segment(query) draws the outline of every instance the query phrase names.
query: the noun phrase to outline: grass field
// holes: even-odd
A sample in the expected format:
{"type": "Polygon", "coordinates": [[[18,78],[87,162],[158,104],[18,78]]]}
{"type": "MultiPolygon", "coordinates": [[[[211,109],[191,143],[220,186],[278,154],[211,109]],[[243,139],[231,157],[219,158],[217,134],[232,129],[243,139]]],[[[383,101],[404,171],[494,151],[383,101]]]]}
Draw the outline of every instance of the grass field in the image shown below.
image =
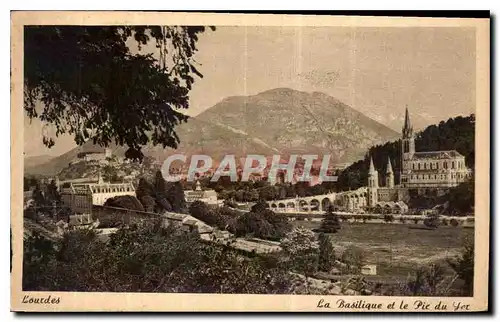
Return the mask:
{"type": "MultiPolygon", "coordinates": [[[[363,249],[367,264],[377,264],[377,274],[381,276],[406,277],[408,273],[412,272],[419,266],[437,262],[445,264],[446,258],[455,256],[460,253],[465,238],[474,238],[474,229],[446,226],[442,226],[437,229],[433,230],[409,229],[409,225],[393,224],[383,224],[341,223],[341,229],[335,234],[330,235],[336,248],[341,253],[345,247],[352,245],[363,249]]],[[[312,229],[319,227],[320,222],[302,221],[294,221],[293,225],[306,227],[312,229]]]]}

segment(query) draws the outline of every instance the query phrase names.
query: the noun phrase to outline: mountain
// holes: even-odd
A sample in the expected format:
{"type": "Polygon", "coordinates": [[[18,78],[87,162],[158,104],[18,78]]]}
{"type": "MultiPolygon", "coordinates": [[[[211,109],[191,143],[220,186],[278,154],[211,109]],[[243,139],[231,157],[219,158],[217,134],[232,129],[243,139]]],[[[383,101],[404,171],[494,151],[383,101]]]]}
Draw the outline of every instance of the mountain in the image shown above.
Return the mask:
{"type": "Polygon", "coordinates": [[[36,156],[24,157],[24,166],[25,168],[29,168],[48,162],[51,158],[52,160],[53,156],[47,155],[38,155],[40,156],[36,156]]]}
{"type": "MultiPolygon", "coordinates": [[[[381,142],[398,137],[398,133],[366,116],[334,98],[325,94],[316,92],[308,93],[285,88],[279,88],[260,93],[253,96],[244,96],[228,97],[196,117],[206,123],[223,127],[258,144],[281,154],[303,153],[331,154],[340,162],[350,161],[361,154],[365,148],[376,142],[381,142]]],[[[194,137],[187,136],[182,140],[183,129],[179,128],[180,139],[187,145],[193,142],[194,137]]],[[[221,137],[210,136],[202,141],[208,140],[213,143],[220,143],[221,137]]],[[[243,144],[235,151],[243,153],[245,149],[252,152],[250,148],[243,144]]],[[[197,141],[202,137],[198,136],[197,141]]]]}
{"type": "MultiPolygon", "coordinates": [[[[47,175],[51,176],[55,175],[65,168],[68,167],[70,162],[76,159],[79,153],[83,152],[98,151],[103,150],[103,148],[95,145],[91,142],[88,142],[83,145],[75,148],[57,157],[53,157],[49,160],[43,163],[33,164],[25,164],[24,168],[24,172],[31,175],[47,175]]],[[[126,149],[122,147],[118,147],[115,145],[110,146],[113,154],[123,156],[126,149]]]]}
{"type": "MultiPolygon", "coordinates": [[[[176,130],[181,142],[177,150],[158,147],[145,147],[143,151],[145,155],[161,160],[172,154],[183,153],[188,155],[197,154],[210,155],[216,164],[225,154],[233,154],[240,157],[249,154],[259,154],[268,156],[279,154],[285,157],[291,154],[316,154],[320,157],[325,154],[332,155],[331,164],[338,162],[349,162],[357,159],[363,155],[367,147],[400,137],[398,133],[357,111],[333,97],[318,92],[308,93],[285,88],[278,88],[250,96],[242,96],[228,97],[199,115],[178,126],[176,130]]],[[[65,167],[81,150],[92,146],[85,145],[68,152],[42,165],[35,167],[46,173],[57,171],[65,167]]],[[[114,147],[114,153],[121,157],[126,149],[114,147]]]]}

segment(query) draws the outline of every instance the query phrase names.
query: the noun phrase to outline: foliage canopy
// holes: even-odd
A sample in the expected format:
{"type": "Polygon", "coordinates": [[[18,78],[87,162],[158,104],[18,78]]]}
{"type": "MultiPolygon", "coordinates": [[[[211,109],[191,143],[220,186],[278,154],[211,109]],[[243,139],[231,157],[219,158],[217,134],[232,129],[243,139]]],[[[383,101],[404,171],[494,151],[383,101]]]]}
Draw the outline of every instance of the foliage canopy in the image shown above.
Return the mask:
{"type": "MultiPolygon", "coordinates": [[[[107,146],[113,142],[121,146],[129,146],[126,157],[142,159],[141,147],[149,143],[175,148],[180,141],[173,128],[188,118],[177,109],[186,109],[189,105],[189,93],[194,81],[194,76],[202,77],[194,58],[197,48],[198,36],[206,30],[203,26],[49,26],[27,26],[24,31],[24,107],[30,119],[36,118],[55,127],[55,136],[67,133],[74,136],[75,141],[79,146],[91,139],[96,144],[107,146]],[[154,51],[142,50],[154,44],[154,51]]],[[[54,138],[46,135],[42,141],[49,147],[54,146],[54,138]]]]}

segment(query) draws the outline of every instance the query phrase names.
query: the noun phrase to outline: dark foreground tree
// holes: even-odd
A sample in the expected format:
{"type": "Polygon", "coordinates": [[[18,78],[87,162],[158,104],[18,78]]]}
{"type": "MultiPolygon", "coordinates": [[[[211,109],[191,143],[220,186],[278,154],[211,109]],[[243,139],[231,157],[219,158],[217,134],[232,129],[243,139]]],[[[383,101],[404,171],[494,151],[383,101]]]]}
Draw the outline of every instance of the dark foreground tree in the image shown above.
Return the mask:
{"type": "Polygon", "coordinates": [[[321,223],[321,226],[319,230],[324,233],[335,233],[341,228],[340,223],[339,217],[334,213],[330,211],[328,212],[327,212],[321,223]]]}
{"type": "Polygon", "coordinates": [[[462,183],[456,187],[450,189],[449,196],[449,206],[446,212],[453,214],[465,215],[466,214],[473,213],[474,207],[474,198],[475,194],[474,189],[474,178],[472,178],[467,181],[462,183]]]}
{"type": "Polygon", "coordinates": [[[187,205],[183,188],[181,182],[166,182],[166,198],[172,206],[172,211],[178,213],[188,213],[187,205]]]}
{"type": "Polygon", "coordinates": [[[473,240],[466,240],[463,251],[460,255],[453,259],[448,260],[448,263],[458,276],[464,283],[462,291],[464,296],[473,296],[474,268],[474,244],[473,240]]]}
{"type": "MultiPolygon", "coordinates": [[[[188,118],[176,109],[189,107],[189,95],[195,76],[203,77],[197,68],[194,58],[197,48],[198,36],[206,30],[203,26],[41,26],[26,26],[24,32],[24,107],[30,119],[37,118],[44,123],[55,126],[55,137],[65,133],[72,135],[79,146],[90,139],[95,144],[106,146],[113,143],[129,147],[128,158],[142,159],[141,146],[149,143],[176,148],[179,140],[174,130],[175,126],[188,118]]],[[[44,144],[50,147],[54,145],[54,136],[43,137],[44,144]]]]}
{"type": "Polygon", "coordinates": [[[332,242],[330,237],[322,232],[319,236],[319,258],[318,269],[321,271],[328,272],[334,267],[335,259],[335,254],[332,242]]]}
{"type": "Polygon", "coordinates": [[[142,204],[146,212],[152,212],[155,210],[156,202],[155,198],[153,197],[155,196],[153,186],[144,178],[140,178],[136,191],[136,195],[139,200],[142,204]]]}
{"type": "Polygon", "coordinates": [[[112,207],[121,208],[139,211],[144,211],[144,207],[141,203],[135,196],[124,195],[122,196],[117,196],[106,200],[104,204],[104,206],[112,207]]]}

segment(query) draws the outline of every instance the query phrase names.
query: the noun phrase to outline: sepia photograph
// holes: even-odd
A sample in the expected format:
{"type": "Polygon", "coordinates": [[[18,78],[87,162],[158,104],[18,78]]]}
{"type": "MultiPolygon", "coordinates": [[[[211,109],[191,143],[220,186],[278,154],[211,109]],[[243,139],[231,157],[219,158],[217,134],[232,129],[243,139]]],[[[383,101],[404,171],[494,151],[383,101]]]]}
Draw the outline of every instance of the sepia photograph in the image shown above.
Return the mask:
{"type": "Polygon", "coordinates": [[[489,96],[489,18],[441,18],[231,14],[92,12],[13,12],[12,17],[12,85],[11,308],[15,311],[295,311],[463,312],[488,310],[490,109],[489,96]]]}

